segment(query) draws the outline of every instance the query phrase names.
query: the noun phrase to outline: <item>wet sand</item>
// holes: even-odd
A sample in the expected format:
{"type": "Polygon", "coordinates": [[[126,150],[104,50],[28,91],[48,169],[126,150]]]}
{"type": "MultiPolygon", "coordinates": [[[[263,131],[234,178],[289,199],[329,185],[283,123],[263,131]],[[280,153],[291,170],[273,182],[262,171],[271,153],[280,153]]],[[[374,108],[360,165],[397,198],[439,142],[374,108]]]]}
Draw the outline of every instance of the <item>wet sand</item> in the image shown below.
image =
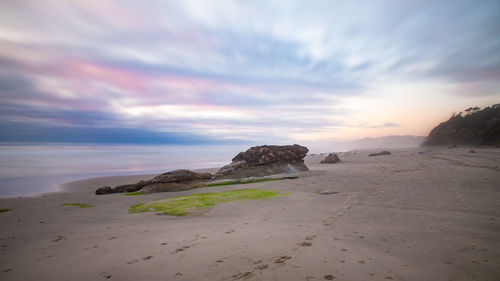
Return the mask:
{"type": "Polygon", "coordinates": [[[343,162],[335,164],[319,164],[322,156],[308,156],[306,161],[311,171],[299,174],[299,179],[198,189],[181,192],[131,196],[116,194],[97,196],[90,194],[99,186],[133,182],[153,175],[108,177],[83,180],[66,184],[65,191],[34,197],[0,199],[0,208],[14,208],[10,212],[0,213],[0,280],[290,280],[500,280],[500,148],[474,148],[477,153],[469,153],[470,148],[422,148],[392,151],[393,155],[368,157],[369,151],[339,156],[343,162]],[[259,188],[286,191],[289,195],[264,199],[232,202],[216,205],[184,217],[157,215],[150,213],[128,214],[128,207],[134,204],[177,195],[242,188],[259,188]],[[96,207],[83,208],[60,205],[64,203],[88,203],[96,207]]]}

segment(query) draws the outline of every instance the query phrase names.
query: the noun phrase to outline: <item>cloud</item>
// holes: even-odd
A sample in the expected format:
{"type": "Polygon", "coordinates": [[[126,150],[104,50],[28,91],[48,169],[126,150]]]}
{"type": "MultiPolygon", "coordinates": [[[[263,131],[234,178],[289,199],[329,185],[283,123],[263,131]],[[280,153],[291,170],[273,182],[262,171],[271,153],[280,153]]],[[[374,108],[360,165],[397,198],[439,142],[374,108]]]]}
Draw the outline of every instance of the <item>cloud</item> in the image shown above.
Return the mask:
{"type": "MultiPolygon", "coordinates": [[[[350,100],[372,95],[377,89],[410,81],[414,83],[450,85],[443,95],[473,99],[478,96],[494,99],[500,96],[500,38],[497,33],[500,27],[500,4],[496,1],[333,1],[315,1],[311,4],[300,1],[185,1],[181,3],[166,1],[150,1],[146,4],[133,1],[79,1],[63,2],[54,0],[41,3],[30,1],[4,1],[0,6],[0,116],[2,121],[23,122],[31,129],[34,125],[91,128],[124,128],[180,134],[192,134],[221,139],[245,138],[252,140],[271,137],[275,140],[293,141],[297,135],[322,134],[349,127],[384,128],[404,129],[406,125],[372,120],[374,111],[366,112],[351,106],[350,100]]],[[[417,104],[424,111],[427,104],[417,104]]],[[[396,120],[393,115],[384,120],[396,120]]]]}

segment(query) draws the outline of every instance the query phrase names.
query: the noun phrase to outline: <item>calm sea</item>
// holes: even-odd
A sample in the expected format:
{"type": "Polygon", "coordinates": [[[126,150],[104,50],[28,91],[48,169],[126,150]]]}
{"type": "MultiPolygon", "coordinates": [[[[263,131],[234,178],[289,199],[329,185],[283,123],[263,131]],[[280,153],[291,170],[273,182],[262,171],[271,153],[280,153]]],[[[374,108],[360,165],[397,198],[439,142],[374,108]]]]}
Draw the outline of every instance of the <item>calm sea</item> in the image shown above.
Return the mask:
{"type": "Polygon", "coordinates": [[[238,152],[246,150],[249,146],[128,146],[84,145],[75,146],[59,145],[48,146],[0,145],[0,196],[25,196],[48,192],[57,191],[59,183],[71,180],[100,176],[131,174],[160,173],[182,168],[193,169],[219,167],[229,163],[238,152]]]}

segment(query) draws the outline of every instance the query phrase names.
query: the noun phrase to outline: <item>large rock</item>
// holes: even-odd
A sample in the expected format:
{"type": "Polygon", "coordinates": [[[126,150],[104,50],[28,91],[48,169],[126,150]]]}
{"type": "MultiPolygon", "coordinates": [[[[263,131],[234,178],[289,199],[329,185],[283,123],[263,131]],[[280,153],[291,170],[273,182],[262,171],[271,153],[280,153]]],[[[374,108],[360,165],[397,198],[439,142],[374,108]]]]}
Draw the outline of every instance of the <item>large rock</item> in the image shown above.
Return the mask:
{"type": "Polygon", "coordinates": [[[339,162],[340,160],[337,154],[333,153],[331,153],[324,157],[326,158],[319,163],[324,164],[333,164],[339,162]]]}
{"type": "Polygon", "coordinates": [[[94,194],[99,195],[112,193],[133,192],[137,191],[154,192],[179,191],[197,187],[205,180],[211,179],[212,175],[208,173],[198,173],[185,169],[181,169],[161,174],[150,180],[143,181],[133,184],[128,184],[111,187],[109,186],[98,188],[94,194]]]}
{"type": "Polygon", "coordinates": [[[235,178],[258,177],[281,173],[289,173],[303,171],[309,171],[303,160],[309,150],[306,147],[295,144],[293,145],[278,146],[274,145],[267,145],[252,147],[245,152],[241,152],[233,158],[231,163],[223,167],[215,174],[215,178],[219,179],[224,178],[235,178]]]}

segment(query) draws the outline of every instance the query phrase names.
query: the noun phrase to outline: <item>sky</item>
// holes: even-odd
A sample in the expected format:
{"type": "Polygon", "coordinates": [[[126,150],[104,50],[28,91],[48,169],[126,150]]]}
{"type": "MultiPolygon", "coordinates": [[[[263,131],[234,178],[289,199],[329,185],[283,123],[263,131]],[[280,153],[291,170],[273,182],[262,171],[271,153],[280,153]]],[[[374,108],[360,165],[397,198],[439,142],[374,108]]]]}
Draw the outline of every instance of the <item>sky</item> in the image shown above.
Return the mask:
{"type": "Polygon", "coordinates": [[[470,106],[484,107],[500,102],[500,4],[499,0],[463,1],[268,1],[155,1],[104,1],[90,0],[44,1],[6,0],[0,3],[0,142],[176,143],[180,144],[229,143],[258,143],[263,144],[316,143],[393,135],[409,135],[426,136],[434,126],[470,106]]]}

